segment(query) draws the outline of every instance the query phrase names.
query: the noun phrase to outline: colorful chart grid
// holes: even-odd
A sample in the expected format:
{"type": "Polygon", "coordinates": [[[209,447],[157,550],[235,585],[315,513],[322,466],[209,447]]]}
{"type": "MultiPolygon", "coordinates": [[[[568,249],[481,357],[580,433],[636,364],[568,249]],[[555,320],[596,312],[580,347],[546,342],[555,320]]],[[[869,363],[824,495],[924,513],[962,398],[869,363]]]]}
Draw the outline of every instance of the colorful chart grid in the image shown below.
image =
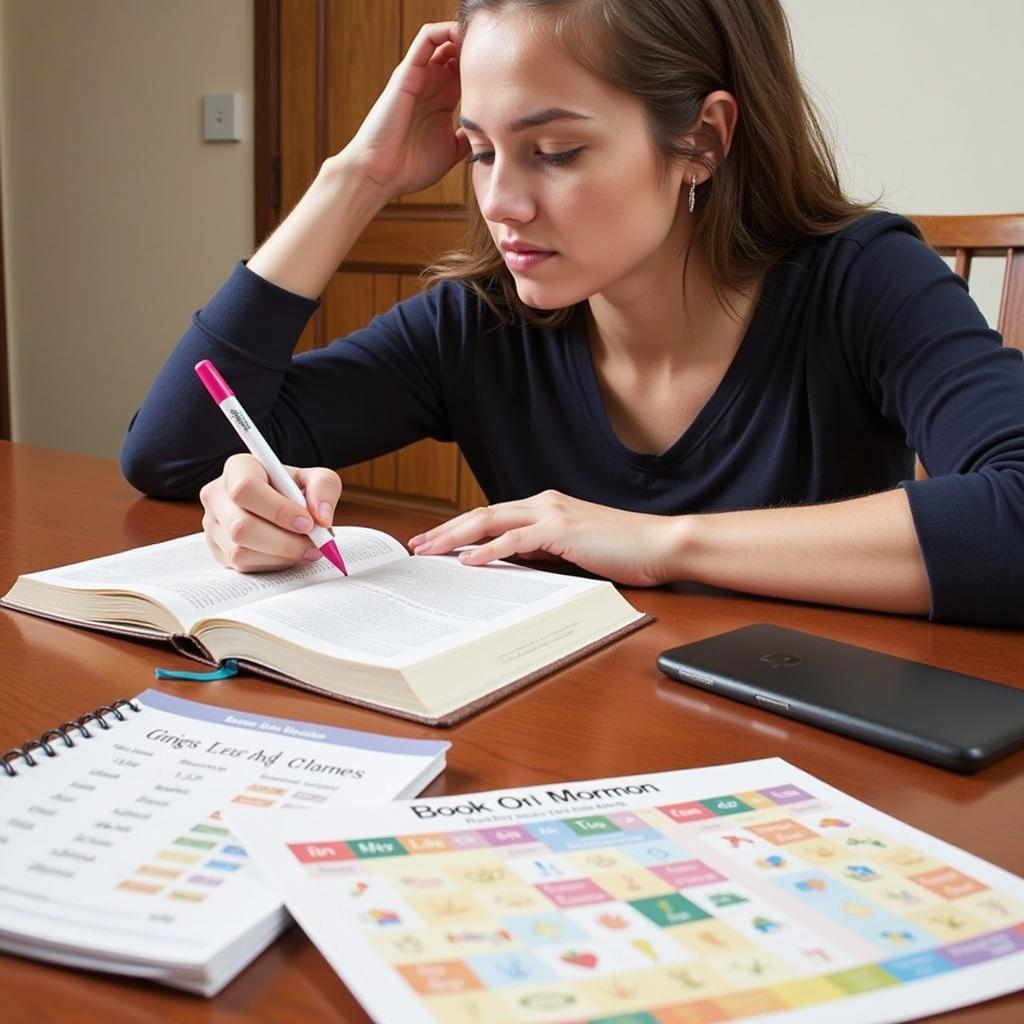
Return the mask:
{"type": "Polygon", "coordinates": [[[1024,905],[904,843],[837,812],[797,786],[787,785],[602,815],[565,817],[503,827],[296,844],[288,847],[306,871],[333,878],[339,913],[356,921],[369,945],[393,968],[396,982],[413,990],[439,1021],[451,1024],[566,1022],[689,1024],[737,1020],[779,1010],[810,1007],[845,998],[954,971],[1024,950],[1024,905]]]}

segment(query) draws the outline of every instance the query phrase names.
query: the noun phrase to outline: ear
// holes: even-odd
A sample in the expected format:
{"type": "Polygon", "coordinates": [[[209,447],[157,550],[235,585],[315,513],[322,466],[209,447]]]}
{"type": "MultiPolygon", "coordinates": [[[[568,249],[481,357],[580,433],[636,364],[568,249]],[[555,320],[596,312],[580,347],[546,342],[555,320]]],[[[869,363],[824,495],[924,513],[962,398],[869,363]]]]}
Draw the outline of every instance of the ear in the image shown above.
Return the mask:
{"type": "MultiPolygon", "coordinates": [[[[724,90],[716,90],[705,97],[692,139],[693,143],[701,150],[708,164],[713,168],[718,158],[719,154],[711,143],[711,138],[717,139],[723,154],[728,154],[731,148],[739,115],[738,103],[732,94],[724,90]]],[[[710,172],[703,162],[693,162],[686,171],[687,181],[691,173],[696,177],[697,184],[701,184],[710,177],[710,172]]]]}

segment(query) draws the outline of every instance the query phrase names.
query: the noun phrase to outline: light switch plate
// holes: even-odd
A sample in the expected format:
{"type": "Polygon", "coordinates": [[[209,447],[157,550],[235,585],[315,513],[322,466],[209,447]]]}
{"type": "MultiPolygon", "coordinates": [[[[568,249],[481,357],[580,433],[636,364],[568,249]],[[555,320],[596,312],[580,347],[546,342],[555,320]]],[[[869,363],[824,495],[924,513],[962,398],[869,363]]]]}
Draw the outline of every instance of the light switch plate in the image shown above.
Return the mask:
{"type": "Polygon", "coordinates": [[[241,141],[241,93],[228,93],[226,94],[208,94],[203,97],[203,141],[241,141]]]}

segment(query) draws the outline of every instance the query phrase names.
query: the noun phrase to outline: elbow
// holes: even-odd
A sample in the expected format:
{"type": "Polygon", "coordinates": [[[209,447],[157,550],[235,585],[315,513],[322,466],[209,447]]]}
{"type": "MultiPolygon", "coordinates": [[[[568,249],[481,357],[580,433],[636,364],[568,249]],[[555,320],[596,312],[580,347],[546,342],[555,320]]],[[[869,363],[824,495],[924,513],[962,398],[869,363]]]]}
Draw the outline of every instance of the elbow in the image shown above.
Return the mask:
{"type": "Polygon", "coordinates": [[[119,463],[122,475],[130,485],[148,497],[177,500],[196,500],[202,485],[217,474],[215,467],[198,467],[194,461],[181,459],[177,460],[153,446],[141,443],[137,435],[133,435],[130,427],[120,450],[119,463]]]}

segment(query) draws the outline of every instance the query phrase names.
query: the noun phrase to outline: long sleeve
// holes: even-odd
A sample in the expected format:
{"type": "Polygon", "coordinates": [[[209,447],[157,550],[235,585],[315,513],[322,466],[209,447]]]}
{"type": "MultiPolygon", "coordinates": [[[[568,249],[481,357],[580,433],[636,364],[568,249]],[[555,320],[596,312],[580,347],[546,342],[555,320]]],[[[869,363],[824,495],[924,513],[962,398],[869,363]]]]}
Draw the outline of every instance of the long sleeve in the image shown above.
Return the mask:
{"type": "Polygon", "coordinates": [[[930,478],[901,483],[907,494],[931,586],[933,619],[1024,626],[1024,364],[1019,351],[1002,346],[998,334],[988,328],[963,283],[934,253],[906,231],[889,231],[865,242],[862,253],[850,262],[836,294],[838,320],[853,374],[872,395],[884,415],[903,424],[909,448],[918,453],[930,478]]]}
{"type": "Polygon", "coordinates": [[[235,391],[244,407],[285,464],[344,466],[396,449],[425,436],[447,439],[449,434],[440,393],[441,370],[436,340],[439,328],[438,303],[434,295],[418,296],[398,306],[363,329],[326,347],[292,357],[292,352],[317,303],[276,287],[239,264],[210,302],[198,313],[162,368],[129,427],[121,452],[122,472],[134,486],[153,497],[194,498],[203,484],[220,473],[225,459],[242,448],[240,442],[195,375],[192,367],[202,359],[211,359],[235,391]]]}

